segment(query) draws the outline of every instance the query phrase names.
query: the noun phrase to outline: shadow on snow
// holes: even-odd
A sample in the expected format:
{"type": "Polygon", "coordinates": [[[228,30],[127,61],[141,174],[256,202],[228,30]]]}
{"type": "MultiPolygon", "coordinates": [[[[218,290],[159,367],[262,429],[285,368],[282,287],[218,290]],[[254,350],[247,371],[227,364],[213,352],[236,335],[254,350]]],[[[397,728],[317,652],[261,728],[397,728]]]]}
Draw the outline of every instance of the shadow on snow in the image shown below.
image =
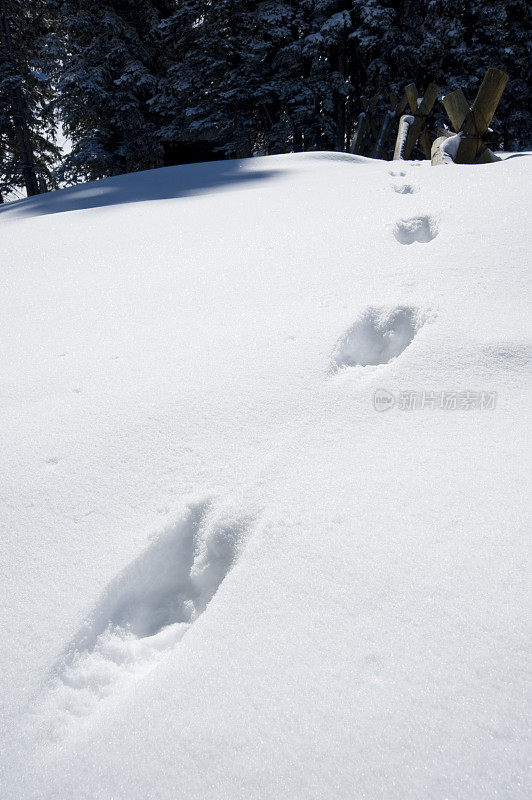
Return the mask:
{"type": "Polygon", "coordinates": [[[243,188],[247,184],[269,178],[278,173],[275,169],[245,169],[250,159],[240,160],[227,160],[161,168],[112,177],[78,185],[20,200],[0,206],[0,215],[36,216],[129,203],[177,198],[218,191],[229,188],[243,188]]]}

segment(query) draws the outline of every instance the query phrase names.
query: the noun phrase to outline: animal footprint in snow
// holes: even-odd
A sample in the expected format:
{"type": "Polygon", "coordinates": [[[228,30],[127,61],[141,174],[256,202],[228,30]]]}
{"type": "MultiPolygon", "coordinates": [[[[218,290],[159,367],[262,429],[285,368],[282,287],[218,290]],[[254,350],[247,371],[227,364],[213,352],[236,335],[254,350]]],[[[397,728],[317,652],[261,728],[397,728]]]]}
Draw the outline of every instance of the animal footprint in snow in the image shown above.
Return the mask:
{"type": "Polygon", "coordinates": [[[417,191],[417,188],[410,184],[396,184],[392,187],[395,192],[403,195],[408,194],[412,194],[417,191]]]}
{"type": "Polygon", "coordinates": [[[94,710],[98,701],[150,671],[183,636],[206,608],[238,557],[249,524],[241,519],[223,519],[213,517],[210,504],[205,502],[189,507],[182,518],[159,534],[145,551],[110,584],[92,616],[72,644],[68,654],[54,672],[45,700],[49,717],[85,716],[94,710]]]}
{"type": "Polygon", "coordinates": [[[409,245],[415,242],[426,243],[434,239],[438,234],[438,227],[434,217],[426,216],[419,216],[401,220],[396,223],[394,229],[394,236],[398,242],[405,245],[409,245]]]}
{"type": "Polygon", "coordinates": [[[419,330],[427,320],[427,312],[411,306],[400,306],[393,308],[367,308],[350,329],[340,338],[332,355],[333,372],[337,372],[343,368],[386,364],[401,354],[410,344],[419,330]]]}
{"type": "Polygon", "coordinates": [[[389,173],[390,176],[395,177],[404,177],[406,176],[406,172],[398,170],[391,170],[389,173]]]}

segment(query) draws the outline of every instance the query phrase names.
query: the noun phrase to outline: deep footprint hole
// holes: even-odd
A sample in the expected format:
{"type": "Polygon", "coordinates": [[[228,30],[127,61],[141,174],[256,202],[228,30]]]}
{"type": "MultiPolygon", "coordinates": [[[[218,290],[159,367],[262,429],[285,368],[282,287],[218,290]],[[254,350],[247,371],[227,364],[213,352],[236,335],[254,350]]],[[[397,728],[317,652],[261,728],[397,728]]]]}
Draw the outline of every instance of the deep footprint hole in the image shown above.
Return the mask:
{"type": "Polygon", "coordinates": [[[412,306],[400,306],[393,308],[368,308],[338,342],[332,356],[332,371],[336,373],[345,368],[384,365],[396,358],[410,345],[416,335],[427,319],[427,312],[412,306]]]}
{"type": "Polygon", "coordinates": [[[169,526],[153,540],[149,547],[110,584],[104,597],[94,612],[87,636],[78,641],[78,646],[90,650],[99,634],[110,628],[126,629],[137,638],[152,637],[168,626],[177,623],[191,623],[203,612],[234,563],[246,525],[242,520],[214,521],[209,517],[210,505],[205,502],[190,506],[183,519],[169,526]]]}
{"type": "Polygon", "coordinates": [[[426,216],[419,216],[406,219],[402,219],[395,224],[394,231],[394,235],[397,241],[404,245],[409,245],[415,242],[423,243],[427,243],[433,240],[438,234],[438,226],[434,217],[426,216]]]}
{"type": "Polygon", "coordinates": [[[393,186],[393,190],[397,193],[403,195],[416,193],[417,188],[410,184],[397,184],[393,186]]]}
{"type": "Polygon", "coordinates": [[[188,507],[183,516],[160,533],[139,557],[111,582],[91,616],[54,669],[48,684],[47,701],[52,715],[82,716],[93,711],[96,702],[110,693],[113,686],[126,682],[135,674],[145,674],[171,648],[176,644],[204,611],[237,561],[251,523],[251,519],[213,514],[209,500],[188,507]]]}

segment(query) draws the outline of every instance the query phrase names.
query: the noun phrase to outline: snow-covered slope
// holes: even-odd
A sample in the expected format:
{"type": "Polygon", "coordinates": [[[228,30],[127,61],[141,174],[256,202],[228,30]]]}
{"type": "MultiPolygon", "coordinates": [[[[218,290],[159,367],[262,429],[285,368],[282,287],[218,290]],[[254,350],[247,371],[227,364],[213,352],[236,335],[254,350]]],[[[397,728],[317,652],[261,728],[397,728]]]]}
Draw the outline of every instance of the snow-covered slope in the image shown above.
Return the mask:
{"type": "Polygon", "coordinates": [[[305,154],[170,168],[111,179],[8,205],[0,211],[2,600],[1,655],[2,797],[56,800],[378,800],[526,798],[526,664],[527,412],[530,402],[526,308],[527,244],[531,158],[523,156],[484,166],[431,168],[428,164],[379,162],[341,154],[305,154]]]}

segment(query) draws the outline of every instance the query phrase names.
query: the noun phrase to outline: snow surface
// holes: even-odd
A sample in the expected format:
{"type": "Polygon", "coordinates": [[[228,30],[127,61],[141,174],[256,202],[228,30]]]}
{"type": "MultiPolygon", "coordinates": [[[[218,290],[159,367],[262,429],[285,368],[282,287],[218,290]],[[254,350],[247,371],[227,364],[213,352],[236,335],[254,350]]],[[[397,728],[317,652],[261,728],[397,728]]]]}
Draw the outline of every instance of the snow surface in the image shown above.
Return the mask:
{"type": "Polygon", "coordinates": [[[2,606],[1,641],[1,798],[61,800],[422,800],[516,800],[527,796],[527,596],[529,347],[527,305],[527,238],[532,160],[525,155],[478,167],[431,168],[427,162],[386,163],[343,154],[300,154],[157,170],[101,181],[6,205],[0,210],[2,606]]]}

